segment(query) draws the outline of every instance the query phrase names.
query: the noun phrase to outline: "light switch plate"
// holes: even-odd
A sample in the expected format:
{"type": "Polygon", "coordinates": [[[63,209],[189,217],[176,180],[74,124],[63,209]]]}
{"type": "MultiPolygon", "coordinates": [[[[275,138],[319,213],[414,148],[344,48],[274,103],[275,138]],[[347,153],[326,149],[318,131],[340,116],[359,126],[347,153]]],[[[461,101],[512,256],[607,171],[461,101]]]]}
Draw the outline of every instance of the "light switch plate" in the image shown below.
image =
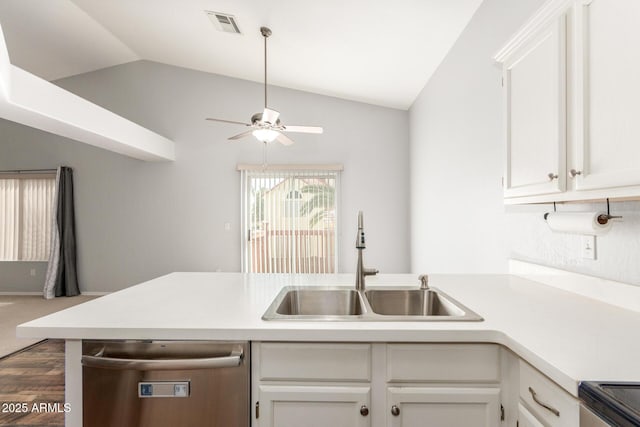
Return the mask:
{"type": "Polygon", "coordinates": [[[581,244],[582,258],[585,259],[596,260],[596,236],[586,235],[582,237],[581,244]]]}

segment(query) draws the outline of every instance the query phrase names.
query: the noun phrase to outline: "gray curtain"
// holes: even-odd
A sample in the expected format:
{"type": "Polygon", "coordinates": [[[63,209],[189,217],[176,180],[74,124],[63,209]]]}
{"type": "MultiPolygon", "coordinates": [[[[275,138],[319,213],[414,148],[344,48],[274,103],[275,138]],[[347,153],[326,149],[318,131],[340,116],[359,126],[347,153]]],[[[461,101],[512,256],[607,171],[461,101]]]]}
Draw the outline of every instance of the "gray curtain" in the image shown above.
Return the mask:
{"type": "Polygon", "coordinates": [[[44,290],[44,297],[48,299],[61,296],[74,296],[80,294],[77,277],[76,258],[75,220],[73,194],[73,178],[72,169],[68,167],[60,167],[57,172],[56,185],[56,194],[54,202],[54,222],[51,251],[44,290]]]}

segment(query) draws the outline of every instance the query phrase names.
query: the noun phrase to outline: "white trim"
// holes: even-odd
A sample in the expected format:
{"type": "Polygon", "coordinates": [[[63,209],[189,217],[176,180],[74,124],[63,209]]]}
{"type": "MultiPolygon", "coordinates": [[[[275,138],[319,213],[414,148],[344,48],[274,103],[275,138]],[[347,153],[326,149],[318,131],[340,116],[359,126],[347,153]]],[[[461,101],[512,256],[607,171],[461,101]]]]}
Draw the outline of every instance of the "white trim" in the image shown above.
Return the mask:
{"type": "Polygon", "coordinates": [[[629,284],[567,271],[514,259],[509,259],[509,273],[521,277],[583,296],[626,309],[640,312],[640,287],[629,284]]]}
{"type": "Polygon", "coordinates": [[[493,58],[496,63],[501,64],[515,51],[519,49],[524,45],[529,42],[530,35],[539,31],[553,20],[565,13],[571,8],[574,0],[549,0],[540,8],[526,24],[519,29],[499,51],[495,54],[493,58]]]}
{"type": "Polygon", "coordinates": [[[236,169],[236,170],[241,171],[280,171],[284,170],[289,171],[343,171],[345,167],[341,164],[271,164],[263,165],[238,163],[236,169]]]}

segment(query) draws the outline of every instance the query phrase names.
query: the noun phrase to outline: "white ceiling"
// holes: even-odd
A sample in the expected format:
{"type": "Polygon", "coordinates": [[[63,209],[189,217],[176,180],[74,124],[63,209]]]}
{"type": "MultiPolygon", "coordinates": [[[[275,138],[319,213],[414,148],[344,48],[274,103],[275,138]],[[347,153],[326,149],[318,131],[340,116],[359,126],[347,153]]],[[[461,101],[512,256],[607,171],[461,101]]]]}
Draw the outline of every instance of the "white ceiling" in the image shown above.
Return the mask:
{"type": "Polygon", "coordinates": [[[258,28],[264,24],[274,30],[269,42],[269,83],[281,86],[389,107],[408,109],[483,0],[272,0],[0,0],[0,17],[12,63],[45,79],[52,80],[140,59],[145,59],[238,78],[262,82],[263,41],[258,28]],[[235,15],[243,35],[230,34],[216,31],[203,10],[211,10],[235,15]]]}

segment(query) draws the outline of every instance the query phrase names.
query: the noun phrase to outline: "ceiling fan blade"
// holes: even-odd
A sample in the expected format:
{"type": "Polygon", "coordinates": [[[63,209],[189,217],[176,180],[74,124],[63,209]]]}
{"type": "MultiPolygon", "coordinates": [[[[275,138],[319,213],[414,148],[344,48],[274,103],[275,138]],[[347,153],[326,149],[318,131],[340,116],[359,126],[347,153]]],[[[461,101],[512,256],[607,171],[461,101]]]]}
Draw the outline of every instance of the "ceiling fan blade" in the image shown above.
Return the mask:
{"type": "Polygon", "coordinates": [[[226,123],[242,125],[247,126],[251,126],[251,125],[246,123],[235,121],[221,119],[211,118],[206,118],[206,120],[211,121],[221,122],[226,123]]]}
{"type": "Polygon", "coordinates": [[[268,108],[265,108],[263,112],[261,120],[263,121],[261,122],[267,122],[271,124],[276,124],[277,121],[280,114],[278,111],[272,110],[268,108]]]}
{"type": "Polygon", "coordinates": [[[253,130],[249,130],[233,136],[228,138],[228,140],[237,140],[243,138],[252,134],[253,130]]]}
{"type": "Polygon", "coordinates": [[[276,138],[279,142],[286,146],[291,145],[295,142],[294,141],[288,137],[281,133],[278,133],[278,135],[276,138]]]}
{"type": "Polygon", "coordinates": [[[321,134],[323,133],[323,129],[322,127],[310,126],[287,126],[283,126],[283,132],[288,132],[309,133],[314,134],[321,134]]]}

